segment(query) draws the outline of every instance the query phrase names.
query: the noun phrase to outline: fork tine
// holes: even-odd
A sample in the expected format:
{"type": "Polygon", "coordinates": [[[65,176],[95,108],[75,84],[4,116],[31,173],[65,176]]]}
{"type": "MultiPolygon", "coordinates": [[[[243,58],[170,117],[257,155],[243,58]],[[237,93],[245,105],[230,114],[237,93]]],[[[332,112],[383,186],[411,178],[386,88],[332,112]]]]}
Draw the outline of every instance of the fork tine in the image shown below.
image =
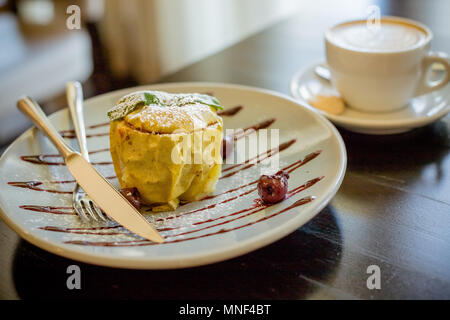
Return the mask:
{"type": "Polygon", "coordinates": [[[104,211],[97,207],[98,211],[99,209],[99,213],[104,219],[104,221],[108,221],[110,220],[109,216],[104,213],[104,211]]]}
{"type": "Polygon", "coordinates": [[[91,209],[101,220],[106,221],[108,221],[107,220],[103,214],[100,208],[98,208],[96,204],[91,200],[89,200],[89,204],[91,209]]]}
{"type": "Polygon", "coordinates": [[[73,208],[75,212],[81,219],[85,221],[89,221],[89,219],[86,215],[84,211],[76,200],[75,202],[74,200],[73,204],[73,208]]]}
{"type": "Polygon", "coordinates": [[[96,221],[98,221],[98,219],[96,215],[92,210],[93,209],[91,209],[89,204],[86,204],[86,202],[82,200],[80,202],[85,211],[87,211],[92,218],[96,221]]]}

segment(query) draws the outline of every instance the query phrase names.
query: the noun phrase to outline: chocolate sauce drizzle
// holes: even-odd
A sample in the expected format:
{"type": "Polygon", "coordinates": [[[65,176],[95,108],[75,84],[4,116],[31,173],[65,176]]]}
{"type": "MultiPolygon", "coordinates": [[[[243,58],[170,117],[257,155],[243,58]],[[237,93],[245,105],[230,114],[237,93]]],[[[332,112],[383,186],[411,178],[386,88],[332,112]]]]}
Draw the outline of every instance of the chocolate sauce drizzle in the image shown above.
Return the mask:
{"type": "MultiPolygon", "coordinates": [[[[63,190],[51,189],[39,187],[37,186],[42,186],[45,182],[39,181],[25,181],[21,182],[8,182],[8,186],[9,185],[16,187],[30,189],[30,190],[46,192],[53,193],[68,194],[72,194],[73,191],[67,191],[63,190]]],[[[46,181],[45,183],[52,184],[73,184],[77,181],[73,180],[62,180],[56,181],[52,180],[54,181],[46,181]]],[[[116,176],[107,176],[109,177],[105,177],[105,179],[112,180],[112,179],[116,179],[116,176]]]]}
{"type": "MultiPolygon", "coordinates": [[[[70,130],[63,130],[59,131],[62,137],[69,138],[76,138],[75,131],[72,129],[68,129],[70,130]]],[[[92,125],[85,127],[88,129],[93,129],[101,127],[105,127],[110,125],[110,122],[103,122],[105,123],[101,123],[92,125]]],[[[85,137],[92,137],[108,135],[108,133],[99,133],[101,134],[88,135],[85,137]]]]}
{"type": "MultiPolygon", "coordinates": [[[[65,241],[65,243],[78,245],[99,246],[113,247],[136,246],[161,245],[173,243],[181,242],[203,238],[233,231],[250,226],[274,217],[280,214],[302,205],[306,204],[314,200],[316,198],[313,196],[308,196],[298,200],[288,207],[284,209],[278,211],[270,215],[263,217],[262,218],[237,227],[226,229],[221,229],[215,232],[210,233],[192,237],[186,238],[177,239],[165,241],[164,243],[158,244],[147,240],[125,241],[106,242],[100,241],[85,241],[79,240],[65,241]]],[[[260,207],[248,214],[242,217],[253,214],[265,209],[265,207],[260,207]]]]}
{"type": "Polygon", "coordinates": [[[39,229],[49,231],[67,233],[79,234],[92,235],[117,235],[124,234],[124,232],[119,231],[115,231],[101,232],[95,230],[107,230],[119,228],[120,226],[105,227],[93,228],[66,228],[54,226],[46,226],[44,227],[39,227],[39,229]]]}
{"type": "Polygon", "coordinates": [[[60,215],[75,215],[75,212],[74,212],[72,207],[62,206],[54,207],[56,206],[47,206],[27,205],[21,205],[23,206],[19,206],[19,208],[30,211],[41,212],[50,213],[60,215]]]}
{"type": "Polygon", "coordinates": [[[223,116],[233,116],[239,112],[243,109],[243,107],[242,105],[238,105],[238,106],[217,112],[218,115],[223,116]]]}
{"type": "MultiPolygon", "coordinates": [[[[35,164],[44,165],[49,165],[64,166],[65,164],[61,155],[57,154],[45,154],[43,155],[30,155],[20,156],[21,160],[35,164]],[[46,159],[57,159],[57,161],[50,161],[46,159]]],[[[106,148],[104,149],[95,150],[88,153],[90,154],[90,155],[98,153],[107,152],[111,149],[107,148],[106,148]]],[[[111,162],[92,162],[92,164],[97,165],[110,165],[113,163],[111,162]]]]}
{"type": "MultiPolygon", "coordinates": [[[[180,234],[176,234],[176,236],[184,235],[200,231],[231,222],[245,217],[253,214],[260,211],[275,204],[268,205],[255,200],[259,200],[258,198],[252,201],[256,204],[252,207],[244,209],[225,215],[219,217],[201,221],[191,224],[194,225],[200,225],[206,223],[212,222],[223,219],[228,217],[233,216],[250,211],[256,208],[261,208],[260,210],[254,211],[250,213],[240,217],[213,225],[210,225],[206,227],[199,229],[190,230],[180,234]]],[[[311,180],[300,186],[299,186],[288,192],[286,199],[288,199],[294,195],[312,186],[318,182],[323,179],[323,177],[319,177],[311,180]]],[[[236,197],[229,199],[231,201],[250,193],[257,189],[253,189],[246,192],[236,197]]],[[[161,229],[158,229],[158,231],[166,231],[178,229],[184,227],[182,226],[178,227],[161,229]]],[[[217,203],[221,204],[229,201],[227,200],[217,203]]]]}
{"type": "Polygon", "coordinates": [[[30,189],[32,190],[45,192],[63,194],[72,194],[73,191],[68,191],[56,190],[40,188],[40,187],[43,183],[44,182],[36,181],[28,181],[24,182],[8,182],[8,186],[9,185],[16,187],[30,189]]]}
{"type": "Polygon", "coordinates": [[[275,118],[271,118],[260,123],[245,128],[241,130],[237,130],[234,136],[234,141],[236,141],[245,137],[253,133],[258,130],[267,128],[268,127],[276,121],[276,119],[275,118]]]}
{"type": "Polygon", "coordinates": [[[245,161],[244,163],[234,165],[230,167],[224,169],[222,172],[226,172],[233,169],[243,165],[248,164],[247,165],[239,169],[224,175],[219,178],[222,179],[230,177],[236,174],[241,171],[248,169],[252,167],[266,159],[271,157],[276,154],[288,148],[293,144],[296,142],[296,138],[286,142],[282,144],[275,148],[273,148],[254,157],[245,161]],[[257,158],[256,162],[253,161],[257,158]],[[266,156],[264,157],[260,157],[264,155],[266,156]]]}
{"type": "MultiPolygon", "coordinates": [[[[265,204],[257,199],[253,199],[253,206],[217,217],[192,223],[194,225],[201,225],[232,217],[232,218],[218,223],[168,236],[170,238],[190,234],[226,224],[254,214],[274,205],[272,204],[265,204]]],[[[48,231],[92,235],[109,235],[130,234],[118,224],[113,226],[74,228],[68,228],[53,226],[45,226],[39,228],[48,231]]],[[[240,164],[234,165],[223,170],[223,172],[232,171],[221,178],[225,178],[247,169],[274,155],[288,148],[295,143],[297,139],[292,139],[275,148],[266,151],[240,164]]],[[[309,196],[301,199],[286,208],[259,219],[240,226],[197,236],[166,241],[162,244],[187,241],[206,237],[228,232],[250,226],[278,215],[294,208],[313,201],[315,197],[309,196]]],[[[174,216],[157,219],[156,222],[162,222],[182,217],[186,215],[204,211],[248,195],[256,191],[255,187],[226,199],[195,210],[184,212],[174,216]]],[[[65,243],[81,245],[104,246],[136,246],[153,245],[157,244],[147,240],[136,240],[134,241],[102,242],[88,241],[66,241],[65,243]]],[[[59,215],[74,215],[73,207],[53,206],[23,205],[19,208],[29,211],[49,213],[59,215]]],[[[22,156],[21,160],[40,165],[64,165],[61,155],[36,155],[22,156]]],[[[39,181],[25,181],[23,182],[7,182],[12,186],[33,190],[61,194],[71,194],[73,191],[56,190],[42,188],[43,182],[39,181]]],[[[245,137],[255,131],[269,127],[276,119],[270,119],[244,129],[234,136],[235,141],[245,137]]],[[[303,159],[291,164],[282,169],[289,173],[304,165],[318,156],[321,152],[320,150],[308,155],[303,159]]],[[[319,182],[324,177],[319,177],[308,181],[304,184],[289,191],[286,196],[286,200],[319,182]]],[[[208,200],[256,184],[258,179],[215,195],[208,196],[198,201],[208,200]]],[[[239,105],[217,113],[222,116],[232,116],[241,111],[243,107],[239,105]]],[[[67,138],[75,138],[74,130],[64,130],[60,133],[67,138]]],[[[62,180],[58,181],[45,181],[50,184],[60,184],[75,183],[75,180],[62,180]]],[[[158,231],[163,232],[183,228],[183,226],[158,228],[158,231]]],[[[92,129],[109,125],[109,122],[94,125],[87,127],[92,129]]],[[[108,135],[108,133],[88,134],[88,138],[108,135]]],[[[90,152],[90,154],[109,151],[109,149],[103,149],[90,152]]],[[[96,165],[111,165],[113,162],[97,162],[96,165]]],[[[106,179],[115,179],[114,175],[106,179]]]]}
{"type": "MultiPolygon", "coordinates": [[[[63,138],[74,139],[76,138],[76,134],[74,132],[70,132],[73,130],[69,130],[67,131],[61,131],[59,132],[60,134],[63,138]]],[[[108,136],[109,134],[109,132],[104,132],[106,133],[87,134],[86,133],[86,138],[90,138],[108,136]]]]}
{"type": "MultiPolygon", "coordinates": [[[[276,204],[265,204],[255,200],[259,199],[254,199],[254,205],[250,207],[214,218],[193,223],[192,225],[199,225],[212,222],[226,218],[232,217],[244,213],[248,212],[247,214],[212,225],[209,225],[199,229],[195,229],[169,236],[174,237],[193,233],[212,228],[217,226],[224,225],[242,218],[252,215],[276,204]]],[[[118,231],[114,232],[98,232],[98,230],[109,230],[122,227],[118,225],[113,226],[88,228],[64,228],[52,226],[41,227],[40,229],[50,231],[81,234],[106,235],[128,234],[128,232],[122,232],[118,231]]],[[[288,199],[312,186],[324,178],[323,176],[321,177],[315,178],[308,181],[304,184],[297,187],[289,191],[286,197],[288,199]]],[[[253,189],[234,197],[218,203],[214,204],[170,218],[177,218],[189,214],[213,208],[218,205],[238,198],[246,195],[254,191],[253,189]]],[[[157,228],[158,232],[170,231],[182,228],[184,227],[182,226],[175,227],[157,228]]],[[[164,221],[170,219],[159,219],[155,221],[164,221]]]]}

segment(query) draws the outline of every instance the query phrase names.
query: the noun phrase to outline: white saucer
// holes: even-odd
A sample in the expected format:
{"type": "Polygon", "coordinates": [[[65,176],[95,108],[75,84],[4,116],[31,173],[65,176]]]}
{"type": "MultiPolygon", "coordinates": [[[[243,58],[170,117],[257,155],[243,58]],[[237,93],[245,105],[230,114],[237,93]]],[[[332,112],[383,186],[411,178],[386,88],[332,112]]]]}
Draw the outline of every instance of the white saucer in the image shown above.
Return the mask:
{"type": "MultiPolygon", "coordinates": [[[[323,115],[336,124],[348,130],[360,133],[380,135],[402,133],[429,124],[446,115],[450,110],[450,86],[448,85],[442,89],[429,94],[411,99],[409,105],[402,109],[394,112],[378,113],[370,113],[348,108],[340,115],[335,115],[316,109],[323,115]]],[[[290,85],[291,94],[295,98],[307,104],[309,100],[318,94],[331,95],[339,95],[337,91],[331,84],[331,82],[321,78],[315,74],[314,70],[318,63],[317,63],[297,72],[292,78],[290,85]]]]}

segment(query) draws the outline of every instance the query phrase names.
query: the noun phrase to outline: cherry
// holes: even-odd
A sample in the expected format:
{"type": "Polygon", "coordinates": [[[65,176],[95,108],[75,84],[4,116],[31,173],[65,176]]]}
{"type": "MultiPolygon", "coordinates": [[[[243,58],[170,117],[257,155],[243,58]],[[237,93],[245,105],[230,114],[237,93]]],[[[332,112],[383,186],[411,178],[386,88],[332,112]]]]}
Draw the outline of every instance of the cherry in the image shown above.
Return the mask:
{"type": "Polygon", "coordinates": [[[268,204],[272,204],[277,203],[285,199],[288,188],[288,184],[289,174],[281,170],[273,175],[262,175],[259,180],[257,185],[258,193],[264,203],[268,204]]]}
{"type": "Polygon", "coordinates": [[[142,199],[140,194],[136,187],[132,188],[127,188],[121,189],[119,190],[122,195],[137,209],[140,210],[142,206],[142,199]]]}

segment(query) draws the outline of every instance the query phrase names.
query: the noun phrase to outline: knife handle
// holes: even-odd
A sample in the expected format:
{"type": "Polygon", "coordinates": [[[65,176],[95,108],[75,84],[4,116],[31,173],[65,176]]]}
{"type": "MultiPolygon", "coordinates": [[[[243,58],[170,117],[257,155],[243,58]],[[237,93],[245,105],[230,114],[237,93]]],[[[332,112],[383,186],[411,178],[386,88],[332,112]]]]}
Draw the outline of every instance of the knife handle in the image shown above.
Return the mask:
{"type": "Polygon", "coordinates": [[[76,81],[72,82],[68,82],[66,86],[66,96],[68,104],[74,127],[81,154],[85,160],[89,162],[89,157],[88,153],[86,137],[86,133],[83,114],[83,93],[82,88],[80,83],[76,81]]]}
{"type": "Polygon", "coordinates": [[[17,103],[19,110],[27,116],[39,129],[45,133],[45,134],[51,141],[63,156],[66,158],[75,152],[66,144],[66,143],[58,132],[51,123],[36,101],[29,97],[25,97],[20,99],[17,103]]]}

